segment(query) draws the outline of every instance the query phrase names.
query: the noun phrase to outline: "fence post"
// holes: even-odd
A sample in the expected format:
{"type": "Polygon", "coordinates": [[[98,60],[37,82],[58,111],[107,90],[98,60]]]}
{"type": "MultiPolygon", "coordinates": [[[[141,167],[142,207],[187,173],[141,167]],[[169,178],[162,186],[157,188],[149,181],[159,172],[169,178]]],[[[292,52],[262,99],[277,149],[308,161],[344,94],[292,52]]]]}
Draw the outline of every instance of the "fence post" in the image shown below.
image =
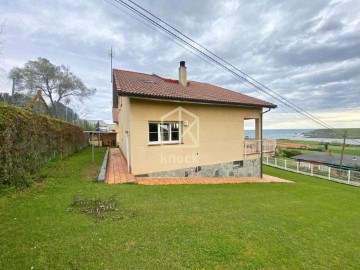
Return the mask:
{"type": "Polygon", "coordinates": [[[285,169],[287,169],[287,160],[285,158],[284,163],[285,169]]]}
{"type": "Polygon", "coordinates": [[[297,161],[297,172],[299,172],[299,161],[297,161]]]}
{"type": "Polygon", "coordinates": [[[350,184],[351,174],[351,170],[348,170],[348,184],[350,184]]]}
{"type": "Polygon", "coordinates": [[[275,158],[275,166],[277,166],[277,158],[275,158]]]}
{"type": "Polygon", "coordinates": [[[328,167],[328,178],[330,181],[331,177],[331,167],[328,167]]]}
{"type": "Polygon", "coordinates": [[[266,163],[269,164],[269,157],[267,155],[266,159],[266,163]]]}
{"type": "Polygon", "coordinates": [[[310,164],[311,174],[312,177],[313,175],[313,164],[310,164]]]}

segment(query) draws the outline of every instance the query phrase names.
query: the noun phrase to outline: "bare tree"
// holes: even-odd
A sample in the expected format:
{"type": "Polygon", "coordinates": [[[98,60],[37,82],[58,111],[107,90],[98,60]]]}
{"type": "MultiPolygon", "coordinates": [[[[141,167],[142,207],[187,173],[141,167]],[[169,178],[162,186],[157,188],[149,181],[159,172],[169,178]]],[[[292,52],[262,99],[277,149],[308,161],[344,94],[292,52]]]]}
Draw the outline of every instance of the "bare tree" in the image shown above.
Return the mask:
{"type": "Polygon", "coordinates": [[[50,106],[53,116],[58,117],[57,107],[61,101],[68,102],[69,99],[76,99],[80,101],[93,95],[96,93],[96,89],[86,87],[82,80],[70,71],[69,67],[63,65],[57,66],[51,63],[48,59],[39,57],[37,60],[26,62],[23,68],[15,67],[10,72],[10,77],[15,78],[17,89],[20,91],[27,91],[34,94],[37,90],[41,90],[42,94],[48,98],[50,102],[50,106]]]}

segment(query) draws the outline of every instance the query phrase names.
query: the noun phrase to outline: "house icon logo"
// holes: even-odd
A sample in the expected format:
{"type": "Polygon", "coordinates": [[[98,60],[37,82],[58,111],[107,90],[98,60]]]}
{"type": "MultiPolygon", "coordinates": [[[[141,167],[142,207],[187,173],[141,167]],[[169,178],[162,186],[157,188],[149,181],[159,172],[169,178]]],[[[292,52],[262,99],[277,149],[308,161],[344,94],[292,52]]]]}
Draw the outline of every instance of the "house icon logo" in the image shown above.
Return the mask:
{"type": "Polygon", "coordinates": [[[182,107],[177,107],[177,108],[163,115],[160,119],[162,123],[168,123],[170,122],[179,124],[179,144],[173,147],[186,148],[199,148],[199,138],[200,134],[199,123],[199,117],[193,113],[186,109],[182,107]]]}

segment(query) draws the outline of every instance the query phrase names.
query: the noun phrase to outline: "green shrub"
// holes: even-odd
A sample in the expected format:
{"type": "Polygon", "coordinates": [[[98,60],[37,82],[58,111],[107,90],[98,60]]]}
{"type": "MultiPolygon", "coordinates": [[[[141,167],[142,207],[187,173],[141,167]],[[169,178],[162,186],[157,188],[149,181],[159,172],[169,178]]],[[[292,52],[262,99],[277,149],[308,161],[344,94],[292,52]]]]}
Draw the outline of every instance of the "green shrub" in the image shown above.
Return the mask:
{"type": "Polygon", "coordinates": [[[313,151],[318,152],[323,152],[326,150],[323,148],[312,148],[309,150],[313,151]]]}
{"type": "Polygon", "coordinates": [[[31,184],[37,173],[40,166],[57,156],[62,158],[79,150],[86,145],[86,138],[83,131],[80,127],[67,122],[52,118],[23,109],[16,107],[3,104],[0,104],[0,186],[8,186],[25,187],[31,184]]]}
{"type": "Polygon", "coordinates": [[[302,153],[301,151],[293,149],[283,149],[282,152],[283,156],[289,158],[290,158],[297,155],[301,155],[302,153]]]}

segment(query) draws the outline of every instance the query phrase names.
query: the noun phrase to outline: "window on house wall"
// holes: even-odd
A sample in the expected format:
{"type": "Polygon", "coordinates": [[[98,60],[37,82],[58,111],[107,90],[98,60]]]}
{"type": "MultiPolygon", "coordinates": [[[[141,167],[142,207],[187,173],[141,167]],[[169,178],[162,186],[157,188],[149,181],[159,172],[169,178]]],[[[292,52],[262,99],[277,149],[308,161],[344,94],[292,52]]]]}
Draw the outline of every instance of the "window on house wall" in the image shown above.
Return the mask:
{"type": "Polygon", "coordinates": [[[178,143],[180,139],[180,123],[178,122],[161,122],[157,123],[153,122],[149,124],[149,143],[151,144],[166,143],[178,143]]]}
{"type": "Polygon", "coordinates": [[[242,160],[240,161],[233,161],[233,169],[238,169],[243,167],[244,165],[242,160]]]}

